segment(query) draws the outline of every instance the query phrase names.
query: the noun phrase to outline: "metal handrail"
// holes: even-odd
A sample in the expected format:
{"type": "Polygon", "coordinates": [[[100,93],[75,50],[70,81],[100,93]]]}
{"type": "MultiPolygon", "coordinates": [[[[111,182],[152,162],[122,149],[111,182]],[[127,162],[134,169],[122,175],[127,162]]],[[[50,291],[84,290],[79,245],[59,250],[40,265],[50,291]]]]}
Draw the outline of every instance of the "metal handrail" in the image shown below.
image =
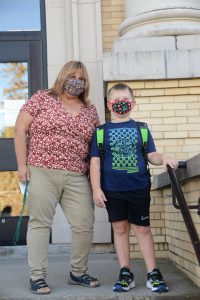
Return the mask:
{"type": "Polygon", "coordinates": [[[194,250],[199,264],[200,266],[200,241],[195,227],[189,211],[189,207],[188,207],[183,193],[180,184],[178,180],[174,169],[169,166],[168,167],[168,173],[171,181],[172,187],[173,192],[177,200],[178,204],[178,208],[180,208],[185,224],[191,240],[194,250]]]}

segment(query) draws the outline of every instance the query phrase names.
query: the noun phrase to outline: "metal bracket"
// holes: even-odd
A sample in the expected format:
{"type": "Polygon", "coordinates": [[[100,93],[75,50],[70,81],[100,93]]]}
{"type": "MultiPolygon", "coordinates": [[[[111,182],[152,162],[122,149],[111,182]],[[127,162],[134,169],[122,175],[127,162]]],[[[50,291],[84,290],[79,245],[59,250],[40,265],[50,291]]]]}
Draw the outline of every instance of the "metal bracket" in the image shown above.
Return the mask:
{"type": "MultiPolygon", "coordinates": [[[[173,184],[172,187],[172,201],[173,205],[176,209],[180,209],[180,207],[177,202],[176,199],[175,192],[173,188],[173,184]]],[[[197,209],[197,213],[200,217],[200,197],[198,200],[198,204],[196,205],[188,205],[187,207],[190,209],[197,209]]],[[[182,168],[186,169],[186,161],[179,161],[178,168],[182,168]]]]}
{"type": "MultiPolygon", "coordinates": [[[[172,186],[172,200],[173,206],[177,209],[181,209],[176,200],[175,192],[174,191],[172,186]]],[[[187,207],[190,209],[197,209],[197,213],[200,217],[200,197],[198,200],[198,204],[196,205],[188,205],[187,207]]]]}

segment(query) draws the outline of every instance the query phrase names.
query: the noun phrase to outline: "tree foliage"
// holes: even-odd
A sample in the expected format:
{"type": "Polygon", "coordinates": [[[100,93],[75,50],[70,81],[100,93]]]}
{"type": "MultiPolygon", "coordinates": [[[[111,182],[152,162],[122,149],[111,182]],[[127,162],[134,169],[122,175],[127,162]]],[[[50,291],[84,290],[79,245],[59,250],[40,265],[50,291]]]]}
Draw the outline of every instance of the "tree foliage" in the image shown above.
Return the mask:
{"type": "Polygon", "coordinates": [[[7,98],[8,99],[14,99],[12,100],[19,99],[27,99],[28,95],[28,91],[27,70],[27,65],[28,64],[16,62],[18,63],[6,63],[4,68],[3,66],[2,71],[2,76],[9,79],[7,86],[3,89],[3,96],[7,98]]]}

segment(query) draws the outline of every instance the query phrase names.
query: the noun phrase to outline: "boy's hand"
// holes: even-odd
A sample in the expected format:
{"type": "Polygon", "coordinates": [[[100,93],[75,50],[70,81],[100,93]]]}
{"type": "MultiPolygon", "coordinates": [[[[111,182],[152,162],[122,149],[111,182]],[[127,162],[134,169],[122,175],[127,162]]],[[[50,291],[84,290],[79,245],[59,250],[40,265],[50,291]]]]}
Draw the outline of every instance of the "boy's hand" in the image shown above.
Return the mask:
{"type": "Polygon", "coordinates": [[[168,170],[168,166],[170,166],[172,168],[177,169],[178,165],[178,161],[174,158],[164,155],[163,156],[163,167],[166,172],[168,170]]]}
{"type": "Polygon", "coordinates": [[[178,166],[178,161],[174,158],[167,155],[156,152],[152,152],[147,154],[148,160],[151,164],[156,165],[156,166],[163,165],[164,171],[167,171],[168,169],[167,165],[168,166],[170,166],[172,168],[176,169],[178,166]]]}
{"type": "Polygon", "coordinates": [[[93,191],[93,199],[96,206],[100,208],[105,208],[105,201],[107,201],[107,200],[102,190],[100,189],[93,191]]]}

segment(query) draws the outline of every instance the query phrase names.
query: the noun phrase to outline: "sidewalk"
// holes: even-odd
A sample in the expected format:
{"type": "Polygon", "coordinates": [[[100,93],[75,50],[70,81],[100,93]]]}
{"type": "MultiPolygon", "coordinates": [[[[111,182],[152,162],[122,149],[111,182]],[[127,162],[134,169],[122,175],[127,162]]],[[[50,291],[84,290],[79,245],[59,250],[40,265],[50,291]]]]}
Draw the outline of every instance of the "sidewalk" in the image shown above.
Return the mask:
{"type": "Polygon", "coordinates": [[[42,300],[116,300],[120,299],[129,300],[185,300],[200,300],[200,289],[197,287],[167,259],[159,259],[158,264],[169,286],[170,292],[161,295],[154,293],[145,287],[146,275],[144,263],[141,259],[134,260],[132,264],[135,277],[136,287],[129,292],[125,293],[113,293],[112,287],[118,277],[119,268],[115,253],[91,253],[89,260],[89,268],[88,273],[97,277],[101,282],[101,286],[95,289],[78,286],[72,286],[67,284],[67,278],[69,271],[69,260],[70,252],[68,247],[58,251],[56,247],[51,246],[49,257],[49,273],[47,281],[52,291],[51,295],[40,296],[32,294],[29,289],[29,282],[27,260],[27,252],[26,247],[19,247],[17,253],[11,249],[7,255],[8,248],[0,247],[0,300],[27,300],[31,299],[42,300]],[[66,255],[64,253],[66,249],[66,255]]]}

